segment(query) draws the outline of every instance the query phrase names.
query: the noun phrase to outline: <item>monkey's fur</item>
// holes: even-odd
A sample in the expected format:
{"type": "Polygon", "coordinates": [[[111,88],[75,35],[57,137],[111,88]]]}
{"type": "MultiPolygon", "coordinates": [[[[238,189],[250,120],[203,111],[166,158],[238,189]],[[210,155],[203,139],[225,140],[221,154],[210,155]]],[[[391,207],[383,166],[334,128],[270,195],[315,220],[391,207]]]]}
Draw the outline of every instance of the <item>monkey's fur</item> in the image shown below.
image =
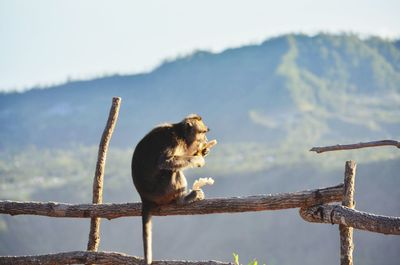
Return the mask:
{"type": "Polygon", "coordinates": [[[182,171],[188,168],[201,167],[205,164],[204,156],[208,154],[210,147],[216,143],[208,144],[206,134],[209,130],[199,115],[193,114],[184,118],[181,122],[173,124],[165,124],[157,127],[152,130],[138,143],[133,154],[131,168],[132,166],[132,176],[134,184],[142,200],[142,213],[143,235],[144,255],[146,264],[152,264],[152,244],[151,209],[171,203],[185,204],[204,199],[204,192],[200,189],[187,192],[187,181],[182,171]]]}

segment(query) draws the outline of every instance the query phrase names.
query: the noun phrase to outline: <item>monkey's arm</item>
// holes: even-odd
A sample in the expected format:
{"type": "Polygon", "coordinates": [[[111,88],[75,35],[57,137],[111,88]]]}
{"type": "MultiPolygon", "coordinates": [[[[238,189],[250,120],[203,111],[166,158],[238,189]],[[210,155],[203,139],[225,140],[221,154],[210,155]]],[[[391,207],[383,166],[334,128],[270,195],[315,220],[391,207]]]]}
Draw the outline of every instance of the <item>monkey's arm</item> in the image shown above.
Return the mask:
{"type": "Polygon", "coordinates": [[[182,170],[188,168],[200,167],[204,166],[205,162],[204,158],[201,156],[174,156],[162,155],[159,160],[159,168],[165,170],[174,170],[172,171],[182,170]]]}

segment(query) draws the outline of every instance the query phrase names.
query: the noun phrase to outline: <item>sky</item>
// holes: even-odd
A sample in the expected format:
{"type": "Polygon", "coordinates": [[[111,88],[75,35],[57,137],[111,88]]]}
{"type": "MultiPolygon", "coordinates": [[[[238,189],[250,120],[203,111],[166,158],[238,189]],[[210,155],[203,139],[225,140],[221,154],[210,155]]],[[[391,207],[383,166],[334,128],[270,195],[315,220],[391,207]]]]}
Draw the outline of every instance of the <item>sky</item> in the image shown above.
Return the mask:
{"type": "Polygon", "coordinates": [[[400,38],[400,0],[337,0],[333,1],[319,0],[281,0],[277,1],[263,0],[240,1],[236,0],[204,0],[200,1],[186,0],[84,0],[0,0],[0,91],[21,91],[37,86],[48,86],[72,80],[89,79],[104,75],[141,73],[150,71],[166,60],[189,54],[196,50],[206,50],[216,52],[232,47],[258,43],[275,36],[290,33],[302,33],[314,35],[320,32],[335,33],[356,33],[363,37],[372,35],[393,39],[400,38]]]}

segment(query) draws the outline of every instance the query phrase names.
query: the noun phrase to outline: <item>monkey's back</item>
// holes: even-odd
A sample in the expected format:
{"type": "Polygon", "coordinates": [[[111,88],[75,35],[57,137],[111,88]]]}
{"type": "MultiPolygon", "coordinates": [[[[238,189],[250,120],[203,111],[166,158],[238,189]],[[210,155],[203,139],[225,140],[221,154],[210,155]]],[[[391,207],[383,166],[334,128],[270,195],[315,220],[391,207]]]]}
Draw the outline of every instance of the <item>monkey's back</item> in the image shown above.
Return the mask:
{"type": "Polygon", "coordinates": [[[173,172],[166,170],[160,170],[158,165],[161,156],[168,148],[172,148],[175,143],[176,145],[176,133],[172,125],[166,124],[155,128],[151,131],[140,141],[136,147],[132,157],[132,162],[131,166],[133,182],[137,190],[141,196],[142,200],[150,195],[157,194],[159,190],[163,190],[163,187],[169,185],[170,177],[173,173],[173,172]]]}

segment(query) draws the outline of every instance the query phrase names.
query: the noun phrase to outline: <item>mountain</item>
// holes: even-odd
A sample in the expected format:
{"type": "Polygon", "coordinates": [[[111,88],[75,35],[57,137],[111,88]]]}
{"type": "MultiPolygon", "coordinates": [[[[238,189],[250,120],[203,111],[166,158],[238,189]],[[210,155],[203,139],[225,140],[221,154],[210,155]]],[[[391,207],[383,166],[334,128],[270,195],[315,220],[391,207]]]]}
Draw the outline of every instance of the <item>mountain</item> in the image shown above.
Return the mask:
{"type": "MultiPolygon", "coordinates": [[[[225,50],[220,53],[197,51],[190,55],[165,62],[149,73],[130,75],[117,75],[43,88],[38,87],[22,93],[0,93],[0,199],[58,201],[74,203],[89,202],[96,159],[97,148],[113,96],[122,96],[120,113],[107,158],[104,198],[106,202],[139,201],[130,178],[130,160],[134,146],[144,134],[157,124],[168,121],[177,122],[190,113],[200,113],[211,129],[210,139],[218,138],[219,144],[210,154],[204,168],[188,171],[189,182],[200,176],[212,176],[216,181],[214,185],[205,189],[206,197],[236,196],[294,191],[338,184],[343,181],[343,168],[346,160],[353,159],[358,163],[356,191],[357,208],[379,214],[399,216],[399,177],[400,154],[397,148],[391,147],[316,155],[308,151],[311,147],[383,139],[398,139],[400,130],[400,42],[372,37],[364,40],[356,35],[336,35],[322,34],[311,36],[290,34],[269,39],[263,43],[225,50]]],[[[231,260],[232,252],[238,252],[243,263],[255,258],[268,264],[314,264],[337,264],[339,249],[337,226],[304,223],[295,210],[287,211],[225,215],[165,217],[155,219],[155,257],[172,259],[231,260]]],[[[85,249],[89,220],[65,220],[28,216],[14,217],[0,216],[0,255],[22,255],[85,249]]],[[[356,231],[355,263],[370,264],[398,264],[400,238],[356,231]]],[[[140,225],[137,217],[103,222],[101,248],[141,256],[140,225]]]]}
{"type": "Polygon", "coordinates": [[[142,135],[156,124],[166,121],[178,121],[188,113],[196,112],[203,115],[213,129],[229,141],[279,141],[303,135],[308,144],[334,142],[338,140],[364,140],[370,138],[396,136],[400,122],[399,108],[400,102],[400,51],[396,42],[374,38],[363,40],[353,35],[321,35],[313,37],[302,35],[289,35],[267,40],[261,44],[232,49],[216,54],[200,51],[189,56],[166,62],[150,73],[137,75],[123,76],[118,75],[85,81],[78,81],[44,89],[33,89],[24,93],[9,93],[0,95],[0,148],[30,145],[54,147],[67,146],[73,143],[96,144],[104,124],[112,96],[121,96],[123,101],[114,143],[119,146],[133,146],[142,135]],[[302,131],[305,126],[309,132],[302,131]]]}

